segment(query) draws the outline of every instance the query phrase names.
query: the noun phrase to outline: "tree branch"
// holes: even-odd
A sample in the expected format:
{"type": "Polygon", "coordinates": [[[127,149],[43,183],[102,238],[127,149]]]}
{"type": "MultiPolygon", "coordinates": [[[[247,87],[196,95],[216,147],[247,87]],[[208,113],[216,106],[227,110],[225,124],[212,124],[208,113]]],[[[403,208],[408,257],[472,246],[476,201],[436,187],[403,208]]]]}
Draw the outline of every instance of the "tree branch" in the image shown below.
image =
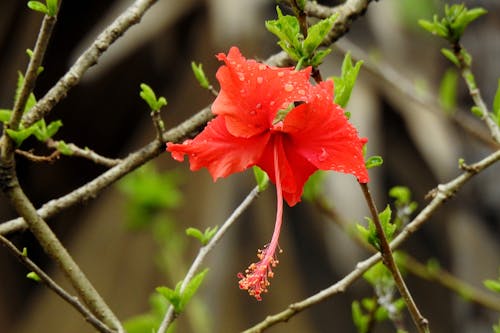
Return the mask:
{"type": "MultiPolygon", "coordinates": [[[[233,224],[236,220],[250,205],[257,197],[259,193],[259,189],[258,186],[253,189],[241,203],[233,212],[228,219],[224,222],[222,226],[211,239],[208,244],[200,248],[199,252],[192,264],[181,284],[180,292],[183,293],[188,284],[200,268],[205,258],[215,247],[222,237],[233,224]]],[[[157,332],[162,333],[166,332],[169,326],[176,318],[177,314],[175,314],[173,306],[170,305],[163,319],[160,327],[157,332]]]]}
{"type": "Polygon", "coordinates": [[[85,73],[91,66],[95,65],[102,54],[120,37],[132,26],[140,22],[141,18],[145,13],[157,0],[137,0],[99,35],[89,48],[82,54],[68,71],[46,94],[43,98],[41,98],[31,110],[23,116],[22,123],[26,128],[47,115],[57,103],[65,97],[70,89],[77,85],[85,73]]]}
{"type": "MultiPolygon", "coordinates": [[[[390,244],[392,250],[396,249],[424,224],[445,201],[450,198],[471,178],[479,172],[500,160],[500,149],[480,161],[472,165],[473,169],[467,170],[454,179],[447,183],[438,185],[436,189],[431,191],[432,201],[412,220],[390,244]]],[[[270,315],[264,320],[252,327],[244,331],[244,333],[253,333],[262,332],[266,329],[278,323],[287,321],[298,313],[343,291],[358,279],[371,267],[381,260],[381,255],[378,253],[365,260],[357,263],[354,269],[342,279],[331,286],[301,301],[291,304],[284,310],[274,315],[270,315]]]]}

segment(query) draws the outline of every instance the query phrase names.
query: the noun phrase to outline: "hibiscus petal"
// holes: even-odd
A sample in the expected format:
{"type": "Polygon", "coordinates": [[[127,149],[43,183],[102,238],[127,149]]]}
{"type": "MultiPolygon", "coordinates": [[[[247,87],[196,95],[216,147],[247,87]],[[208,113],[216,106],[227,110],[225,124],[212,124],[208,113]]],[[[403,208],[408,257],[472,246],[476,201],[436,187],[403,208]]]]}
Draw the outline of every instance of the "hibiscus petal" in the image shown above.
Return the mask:
{"type": "Polygon", "coordinates": [[[359,138],[356,128],[349,123],[342,108],[332,102],[333,83],[329,81],[324,81],[312,88],[310,92],[311,96],[310,102],[301,105],[291,110],[284,120],[283,127],[283,132],[288,133],[296,151],[318,168],[324,170],[332,170],[352,174],[362,183],[367,183],[369,179],[362,152],[363,145],[368,141],[364,138],[359,138]]]}
{"type": "Polygon", "coordinates": [[[280,68],[265,65],[254,60],[248,60],[244,58],[236,47],[232,47],[227,56],[221,53],[216,57],[226,64],[220,67],[216,74],[221,87],[220,92],[212,106],[212,113],[225,116],[227,129],[232,135],[240,137],[249,137],[262,133],[270,128],[278,110],[287,108],[290,103],[301,100],[305,100],[311,86],[309,80],[311,67],[296,72],[291,68],[280,68]]]}
{"type": "Polygon", "coordinates": [[[274,167],[274,145],[278,145],[278,158],[283,196],[290,207],[301,201],[304,185],[310,175],[318,169],[318,168],[297,152],[291,140],[285,135],[276,133],[267,146],[261,158],[257,163],[269,176],[272,182],[276,183],[274,167]]]}
{"type": "Polygon", "coordinates": [[[171,152],[173,158],[179,161],[183,161],[184,155],[188,155],[190,163],[190,169],[193,171],[206,167],[212,176],[214,181],[221,177],[225,177],[233,173],[240,172],[253,165],[260,158],[269,139],[270,134],[267,133],[249,138],[243,138],[235,137],[228,132],[225,123],[224,117],[220,116],[209,122],[203,131],[192,140],[187,140],[181,144],[167,143],[167,151],[171,152]]]}

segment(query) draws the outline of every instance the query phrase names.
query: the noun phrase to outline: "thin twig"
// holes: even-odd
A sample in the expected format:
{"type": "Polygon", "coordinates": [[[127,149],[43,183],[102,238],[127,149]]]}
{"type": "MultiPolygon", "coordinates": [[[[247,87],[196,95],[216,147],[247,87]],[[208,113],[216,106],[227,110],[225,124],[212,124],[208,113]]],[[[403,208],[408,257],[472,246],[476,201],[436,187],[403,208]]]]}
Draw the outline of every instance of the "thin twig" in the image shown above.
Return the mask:
{"type": "Polygon", "coordinates": [[[464,59],[463,53],[466,52],[460,43],[456,42],[458,43],[452,45],[453,52],[458,60],[460,72],[466,84],[469,91],[469,94],[477,107],[478,107],[481,113],[481,118],[486,124],[490,132],[491,137],[498,143],[500,143],[500,128],[497,124],[492,118],[487,106],[482,97],[480,90],[475,81],[475,79],[470,67],[470,64],[464,59]]]}
{"type": "MultiPolygon", "coordinates": [[[[286,322],[295,315],[300,312],[331,297],[336,294],[344,291],[353,283],[358,279],[371,267],[381,260],[381,254],[377,253],[365,260],[357,263],[354,269],[343,278],[331,286],[301,301],[291,304],[284,310],[274,315],[270,315],[264,320],[252,327],[244,331],[244,333],[253,333],[262,332],[268,328],[282,322],[286,322]]],[[[433,199],[401,232],[390,244],[391,249],[394,250],[407,240],[412,234],[422,227],[425,222],[435,213],[438,208],[476,174],[500,160],[500,149],[473,165],[477,172],[470,171],[466,171],[446,184],[440,184],[433,193],[433,199]]]]}
{"type": "Polygon", "coordinates": [[[425,333],[429,332],[429,324],[427,319],[423,317],[414,300],[410,292],[394,259],[392,251],[385,234],[383,227],[379,218],[376,206],[373,198],[366,183],[360,183],[363,194],[369,208],[372,217],[372,221],[375,226],[378,238],[379,248],[382,256],[382,260],[384,264],[392,274],[395,283],[408,308],[415,325],[420,333],[425,333]]]}
{"type": "MultiPolygon", "coordinates": [[[[95,163],[108,167],[113,167],[119,164],[123,160],[119,159],[114,159],[103,156],[98,154],[92,150],[87,148],[81,148],[76,145],[72,143],[65,143],[66,147],[71,151],[70,155],[87,159],[95,163]]],[[[50,139],[46,141],[47,147],[54,149],[58,149],[61,142],[50,139]]]]}
{"type": "Polygon", "coordinates": [[[96,317],[78,300],[78,298],[71,295],[67,292],[37,265],[24,254],[16,248],[16,246],[6,238],[0,235],[0,242],[29,270],[37,274],[40,279],[47,287],[58,295],[78,311],[84,318],[88,322],[101,333],[111,333],[114,332],[96,317]]]}
{"type": "Polygon", "coordinates": [[[60,152],[56,150],[57,151],[53,151],[50,155],[46,156],[42,156],[36,155],[30,152],[18,149],[17,150],[16,148],[15,153],[33,162],[38,162],[36,163],[45,162],[52,163],[60,157],[60,152]]]}
{"type": "MultiPolygon", "coordinates": [[[[15,101],[11,117],[6,127],[13,130],[17,130],[23,114],[27,101],[35,86],[39,68],[41,66],[56,20],[56,16],[50,16],[46,15],[43,20],[32,55],[28,64],[20,91],[15,101]]],[[[13,152],[15,148],[15,144],[8,136],[5,130],[0,141],[1,156],[2,160],[9,160],[13,158],[13,152]]]]}
{"type": "Polygon", "coordinates": [[[146,12],[157,0],[137,0],[129,7],[110,25],[96,38],[92,44],[76,61],[67,72],[46,94],[43,98],[41,98],[31,110],[23,116],[22,123],[25,127],[28,127],[48,114],[58,102],[62,100],[67,94],[69,90],[79,83],[85,72],[92,66],[96,64],[103,53],[120,37],[132,26],[140,22],[141,18],[146,12]]]}
{"type": "MultiPolygon", "coordinates": [[[[182,293],[195,274],[200,268],[205,258],[215,247],[222,237],[233,224],[240,215],[246,210],[259,194],[259,188],[257,185],[245,198],[233,212],[228,219],[224,222],[222,226],[205,246],[201,247],[196,257],[182,282],[180,292],[182,293]]],[[[166,332],[169,326],[175,319],[177,315],[174,311],[173,306],[170,306],[167,311],[157,332],[162,333],[166,332]]]]}

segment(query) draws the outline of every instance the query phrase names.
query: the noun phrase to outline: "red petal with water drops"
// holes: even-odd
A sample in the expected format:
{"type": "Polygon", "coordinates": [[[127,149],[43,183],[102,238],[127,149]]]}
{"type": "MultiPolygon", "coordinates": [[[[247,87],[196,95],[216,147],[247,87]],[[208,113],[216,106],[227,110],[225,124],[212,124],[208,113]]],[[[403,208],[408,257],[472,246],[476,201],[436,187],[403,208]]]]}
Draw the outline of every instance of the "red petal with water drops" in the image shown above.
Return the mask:
{"type": "Polygon", "coordinates": [[[243,138],[235,137],[228,132],[225,123],[224,117],[220,116],[209,122],[203,131],[192,140],[187,140],[182,144],[167,143],[167,151],[171,152],[173,158],[179,161],[183,161],[184,155],[188,155],[190,163],[190,169],[193,171],[198,170],[203,167],[207,168],[214,180],[221,177],[225,177],[233,173],[242,171],[255,164],[262,154],[270,136],[269,132],[249,138],[243,138]]]}
{"type": "Polygon", "coordinates": [[[332,96],[333,82],[325,81],[311,88],[311,98],[309,103],[301,105],[291,110],[284,120],[283,127],[283,132],[288,133],[296,152],[300,154],[319,169],[328,170],[352,174],[362,183],[367,183],[369,179],[362,152],[363,145],[368,141],[364,138],[359,138],[357,131],[348,121],[344,114],[344,110],[337,105],[333,103],[332,96]]]}
{"type": "Polygon", "coordinates": [[[269,130],[278,110],[287,108],[292,102],[306,99],[311,86],[309,80],[311,67],[298,71],[291,68],[280,68],[268,66],[253,60],[244,59],[237,47],[232,47],[227,56],[221,53],[216,57],[226,64],[220,67],[216,74],[221,87],[220,92],[212,106],[212,113],[225,116],[228,131],[235,136],[242,137],[250,137],[269,130]]]}

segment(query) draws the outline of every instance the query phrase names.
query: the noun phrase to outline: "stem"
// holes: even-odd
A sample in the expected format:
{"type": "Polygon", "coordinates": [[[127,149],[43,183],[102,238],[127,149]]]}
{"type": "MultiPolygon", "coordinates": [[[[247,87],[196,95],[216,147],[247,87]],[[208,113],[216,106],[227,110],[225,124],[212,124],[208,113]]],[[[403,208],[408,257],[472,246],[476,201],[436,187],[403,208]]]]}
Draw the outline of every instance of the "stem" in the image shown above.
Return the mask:
{"type": "Polygon", "coordinates": [[[461,44],[457,42],[458,43],[452,44],[452,48],[455,55],[458,60],[459,64],[459,68],[462,76],[467,86],[470,95],[473,101],[478,108],[481,112],[481,118],[486,124],[490,132],[491,137],[498,143],[500,143],[500,129],[499,127],[492,118],[487,106],[482,97],[480,90],[477,86],[474,76],[470,68],[470,66],[465,60],[463,54],[468,52],[463,48],[461,44]]]}
{"type": "Polygon", "coordinates": [[[422,316],[406,285],[399,269],[395,261],[391,248],[383,230],[373,198],[366,183],[359,183],[372,216],[374,225],[375,225],[380,245],[380,250],[382,257],[382,261],[392,274],[397,287],[407,306],[415,325],[420,333],[430,333],[428,320],[422,316]]]}
{"type": "Polygon", "coordinates": [[[37,213],[35,208],[26,196],[19,184],[13,168],[12,167],[9,182],[3,185],[3,190],[10,203],[16,211],[26,222],[30,230],[37,239],[39,243],[47,254],[54,260],[63,271],[79,295],[95,315],[107,325],[120,332],[124,332],[120,322],[87,278],[59,240],[46,223],[37,213]]]}
{"type": "MultiPolygon", "coordinates": [[[[17,130],[23,114],[28,99],[34,88],[38,74],[38,70],[43,60],[47,46],[49,42],[56,20],[56,16],[48,16],[46,15],[43,20],[35,45],[34,50],[29,62],[24,76],[24,80],[19,93],[14,104],[10,120],[6,127],[13,130],[17,130]]],[[[6,131],[3,131],[3,135],[0,141],[1,157],[4,160],[13,159],[13,152],[15,148],[15,144],[8,136],[6,131]]]]}
{"type": "Polygon", "coordinates": [[[101,333],[111,333],[114,332],[97,318],[79,301],[77,297],[72,296],[53,280],[38,266],[25,255],[16,248],[15,245],[6,238],[0,235],[0,241],[23,265],[36,274],[47,287],[58,295],[65,301],[75,308],[85,319],[88,322],[101,333]]]}
{"type": "MultiPolygon", "coordinates": [[[[238,218],[250,205],[257,197],[259,193],[259,189],[257,185],[245,198],[237,208],[233,212],[228,219],[224,222],[222,226],[205,246],[201,247],[198,254],[192,264],[182,282],[180,290],[182,293],[195,274],[200,268],[205,258],[215,247],[222,237],[238,218]]],[[[156,333],[162,333],[166,332],[171,323],[176,319],[177,314],[175,314],[173,306],[170,305],[163,319],[160,327],[156,333]]]]}

